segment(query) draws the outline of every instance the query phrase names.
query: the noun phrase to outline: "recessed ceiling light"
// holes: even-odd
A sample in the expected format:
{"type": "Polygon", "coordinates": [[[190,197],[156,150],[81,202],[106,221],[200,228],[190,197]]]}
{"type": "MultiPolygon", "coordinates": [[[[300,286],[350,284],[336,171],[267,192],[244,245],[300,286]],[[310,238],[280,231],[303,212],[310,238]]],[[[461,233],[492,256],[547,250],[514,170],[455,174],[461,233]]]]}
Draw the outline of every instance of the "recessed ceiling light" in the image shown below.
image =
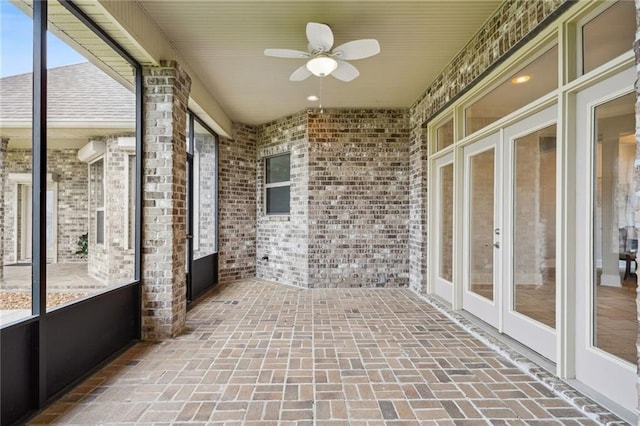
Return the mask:
{"type": "Polygon", "coordinates": [[[526,82],[530,80],[531,78],[531,77],[527,75],[523,75],[514,78],[510,81],[515,84],[521,84],[526,82]]]}
{"type": "Polygon", "coordinates": [[[306,98],[309,101],[314,102],[319,100],[318,96],[314,95],[311,95],[306,98]]]}

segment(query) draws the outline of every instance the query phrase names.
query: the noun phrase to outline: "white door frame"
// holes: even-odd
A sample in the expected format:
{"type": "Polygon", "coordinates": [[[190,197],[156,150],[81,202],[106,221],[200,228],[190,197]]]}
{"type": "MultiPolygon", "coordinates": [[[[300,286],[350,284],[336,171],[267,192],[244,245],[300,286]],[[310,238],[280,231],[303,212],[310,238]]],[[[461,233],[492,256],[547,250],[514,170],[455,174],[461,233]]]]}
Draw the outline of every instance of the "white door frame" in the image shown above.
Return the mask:
{"type": "Polygon", "coordinates": [[[453,203],[452,210],[453,239],[452,264],[452,273],[455,273],[458,257],[454,254],[457,252],[456,243],[456,232],[455,221],[457,204],[455,192],[456,174],[456,169],[453,151],[435,160],[430,169],[430,180],[433,184],[429,192],[436,201],[430,203],[430,217],[434,218],[435,227],[430,235],[429,247],[435,248],[429,251],[429,261],[432,266],[431,271],[430,282],[434,284],[431,292],[453,305],[454,295],[454,287],[453,282],[450,282],[440,276],[440,262],[439,256],[442,251],[442,246],[441,235],[439,231],[441,224],[441,211],[439,207],[442,203],[442,192],[440,172],[442,168],[450,165],[453,167],[452,198],[453,203]]]}
{"type": "Polygon", "coordinates": [[[636,366],[624,361],[593,346],[591,342],[594,306],[592,287],[592,273],[594,269],[593,252],[594,227],[592,218],[594,201],[593,173],[595,161],[591,147],[594,128],[594,108],[628,93],[633,93],[636,76],[635,68],[629,68],[577,93],[575,97],[576,117],[576,198],[575,295],[576,330],[575,337],[575,378],[590,387],[597,390],[631,412],[636,412],[637,400],[637,383],[636,366]]]}
{"type": "MultiPolygon", "coordinates": [[[[558,106],[554,105],[523,119],[504,129],[503,138],[504,160],[502,165],[506,179],[504,179],[502,214],[503,230],[503,246],[501,251],[503,268],[501,277],[500,288],[502,295],[502,313],[504,320],[504,332],[547,358],[555,362],[557,358],[557,335],[556,330],[523,314],[517,312],[512,304],[513,299],[512,284],[515,278],[513,266],[515,245],[514,236],[515,232],[513,219],[515,203],[515,163],[515,152],[514,147],[516,139],[557,123],[558,106]]],[[[556,298],[560,286],[556,284],[556,298]]],[[[556,213],[559,208],[556,203],[556,213]]],[[[556,182],[556,192],[558,186],[556,182]]],[[[556,283],[560,282],[556,278],[556,283]]]]}

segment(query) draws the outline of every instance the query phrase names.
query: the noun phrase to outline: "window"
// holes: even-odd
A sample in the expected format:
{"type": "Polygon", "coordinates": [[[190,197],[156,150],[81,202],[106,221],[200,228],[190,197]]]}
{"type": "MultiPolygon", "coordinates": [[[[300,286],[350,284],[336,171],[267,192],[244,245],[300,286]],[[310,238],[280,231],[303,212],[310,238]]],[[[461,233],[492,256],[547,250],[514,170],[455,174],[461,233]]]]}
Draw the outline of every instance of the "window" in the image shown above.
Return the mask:
{"type": "Polygon", "coordinates": [[[585,24],[582,28],[582,70],[583,74],[588,72],[628,51],[633,46],[636,22],[635,5],[633,1],[619,1],[585,24]]]}
{"type": "Polygon", "coordinates": [[[502,118],[554,90],[558,88],[558,51],[557,46],[553,46],[530,63],[511,75],[499,85],[476,101],[465,110],[465,134],[469,135],[502,118]]]}
{"type": "Polygon", "coordinates": [[[290,211],[290,153],[280,155],[267,158],[265,162],[265,202],[267,214],[288,214],[290,211]]]}
{"type": "Polygon", "coordinates": [[[100,159],[90,164],[91,205],[93,222],[92,230],[95,230],[95,244],[104,244],[105,236],[105,220],[104,216],[105,212],[104,203],[104,159],[100,159]]]}
{"type": "Polygon", "coordinates": [[[454,140],[453,131],[453,116],[443,123],[443,124],[436,128],[436,132],[437,150],[441,150],[453,144],[454,140]]]}

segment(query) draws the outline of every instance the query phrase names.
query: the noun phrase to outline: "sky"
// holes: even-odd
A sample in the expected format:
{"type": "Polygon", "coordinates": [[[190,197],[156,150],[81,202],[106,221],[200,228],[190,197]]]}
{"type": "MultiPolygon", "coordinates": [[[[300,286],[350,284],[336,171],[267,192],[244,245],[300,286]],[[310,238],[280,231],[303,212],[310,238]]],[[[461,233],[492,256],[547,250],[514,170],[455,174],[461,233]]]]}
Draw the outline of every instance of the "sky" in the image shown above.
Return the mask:
{"type": "MultiPolygon", "coordinates": [[[[32,72],[32,64],[33,22],[31,18],[6,0],[0,0],[0,78],[8,76],[32,72]]],[[[48,68],[52,68],[86,61],[86,59],[49,32],[47,44],[47,62],[48,68]]]]}

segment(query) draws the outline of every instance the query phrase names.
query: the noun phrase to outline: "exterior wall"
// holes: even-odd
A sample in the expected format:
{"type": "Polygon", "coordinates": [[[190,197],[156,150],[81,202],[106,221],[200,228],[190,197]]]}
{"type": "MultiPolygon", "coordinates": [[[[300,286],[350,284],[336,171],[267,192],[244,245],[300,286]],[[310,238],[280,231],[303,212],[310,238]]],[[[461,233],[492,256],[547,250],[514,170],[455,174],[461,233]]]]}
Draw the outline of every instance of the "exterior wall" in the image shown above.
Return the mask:
{"type": "Polygon", "coordinates": [[[480,30],[446,67],[443,71],[410,108],[411,144],[411,168],[410,189],[411,209],[409,226],[411,230],[409,243],[410,249],[410,287],[418,292],[426,292],[426,255],[427,245],[426,192],[428,172],[426,161],[428,152],[423,127],[430,120],[442,109],[481,79],[483,75],[503,60],[524,40],[544,28],[545,24],[552,21],[555,14],[572,3],[566,0],[529,1],[505,1],[480,30]]]}
{"type": "Polygon", "coordinates": [[[256,129],[252,126],[233,123],[232,139],[221,137],[219,144],[219,227],[219,282],[223,283],[256,276],[256,129]]]}
{"type": "Polygon", "coordinates": [[[162,62],[160,67],[143,68],[145,121],[144,136],[143,224],[142,319],[142,339],[152,340],[176,337],[183,329],[186,319],[186,276],[185,272],[186,256],[186,143],[186,127],[187,105],[191,80],[181,67],[174,62],[162,62]]]}
{"type": "Polygon", "coordinates": [[[256,176],[257,222],[257,264],[256,273],[257,277],[304,287],[308,287],[309,266],[308,247],[309,226],[308,222],[309,166],[309,149],[307,137],[307,112],[302,112],[261,126],[258,131],[258,143],[256,176]],[[290,215],[266,215],[264,196],[264,185],[265,157],[290,152],[290,215]],[[263,256],[268,256],[268,260],[262,260],[263,256]]]}
{"type": "Polygon", "coordinates": [[[427,233],[428,225],[427,210],[428,194],[427,178],[428,174],[427,161],[428,157],[427,140],[424,136],[426,132],[422,129],[421,125],[411,121],[409,157],[409,237],[408,241],[409,253],[409,268],[410,272],[409,285],[413,290],[419,293],[426,293],[427,253],[427,233]]]}
{"type": "Polygon", "coordinates": [[[106,146],[105,157],[105,245],[95,245],[95,239],[91,235],[93,230],[89,230],[90,237],[89,258],[88,266],[90,272],[95,272],[95,277],[100,278],[108,285],[124,284],[134,281],[135,248],[128,246],[128,219],[127,215],[128,209],[128,162],[129,152],[119,147],[117,137],[104,138],[106,146]]]}
{"type": "MultiPolygon", "coordinates": [[[[57,177],[57,248],[58,262],[81,262],[86,261],[75,254],[78,238],[87,231],[88,225],[87,217],[88,181],[87,165],[77,159],[77,149],[54,149],[48,151],[48,172],[57,177]]],[[[20,238],[19,230],[13,226],[17,205],[13,202],[16,198],[15,187],[7,178],[5,182],[4,197],[5,228],[3,229],[4,241],[4,263],[14,263],[19,260],[15,255],[15,244],[20,238]]],[[[6,154],[6,177],[11,173],[31,173],[32,160],[31,149],[9,149],[6,154]]]]}
{"type": "Polygon", "coordinates": [[[322,113],[309,113],[308,137],[309,141],[309,287],[335,287],[406,286],[409,282],[409,127],[407,110],[326,110],[322,113]]]}
{"type": "Polygon", "coordinates": [[[4,203],[5,185],[6,171],[5,160],[8,144],[8,139],[4,138],[0,138],[0,230],[3,232],[0,232],[0,279],[4,278],[4,245],[5,223],[5,210],[4,203]]]}
{"type": "Polygon", "coordinates": [[[302,112],[259,127],[257,134],[258,145],[256,174],[257,224],[257,277],[264,278],[308,288],[382,286],[407,286],[409,279],[408,243],[409,191],[409,131],[407,110],[326,110],[322,112],[302,112]],[[264,158],[285,152],[291,152],[291,209],[289,215],[264,215],[264,158]]]}

